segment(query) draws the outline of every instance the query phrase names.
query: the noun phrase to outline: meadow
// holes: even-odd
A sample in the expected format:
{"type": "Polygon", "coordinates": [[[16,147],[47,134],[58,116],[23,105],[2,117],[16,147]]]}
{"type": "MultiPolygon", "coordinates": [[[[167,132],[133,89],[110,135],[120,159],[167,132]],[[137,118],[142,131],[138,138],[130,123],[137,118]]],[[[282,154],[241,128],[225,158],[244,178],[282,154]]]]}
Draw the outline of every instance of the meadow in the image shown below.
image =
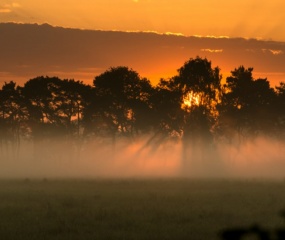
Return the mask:
{"type": "Polygon", "coordinates": [[[190,239],[196,240],[203,239],[221,239],[220,233],[224,229],[229,229],[238,227],[247,228],[255,224],[269,231],[273,236],[275,228],[285,228],[284,218],[280,217],[280,212],[285,209],[285,182],[281,181],[249,180],[219,180],[166,178],[162,179],[130,179],[34,179],[0,180],[0,238],[7,240],[21,239],[25,240],[42,239],[56,240],[91,239],[190,239]]]}

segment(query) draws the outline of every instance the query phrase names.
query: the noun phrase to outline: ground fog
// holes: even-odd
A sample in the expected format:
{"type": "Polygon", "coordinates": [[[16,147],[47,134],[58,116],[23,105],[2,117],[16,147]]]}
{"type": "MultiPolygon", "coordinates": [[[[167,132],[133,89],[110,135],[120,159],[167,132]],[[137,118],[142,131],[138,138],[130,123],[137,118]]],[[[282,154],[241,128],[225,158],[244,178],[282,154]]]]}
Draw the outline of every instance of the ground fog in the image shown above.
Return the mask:
{"type": "Polygon", "coordinates": [[[103,140],[101,139],[83,142],[78,141],[57,139],[41,142],[23,141],[17,148],[10,143],[1,145],[0,153],[0,176],[5,178],[26,177],[41,177],[45,178],[52,177],[135,177],[179,177],[194,178],[198,177],[205,178],[274,178],[283,179],[285,175],[283,170],[285,166],[285,144],[275,139],[265,138],[259,138],[238,143],[219,142],[214,144],[182,144],[182,142],[177,140],[169,141],[150,141],[150,138],[146,137],[130,141],[119,139],[115,142],[108,139],[103,140]]]}

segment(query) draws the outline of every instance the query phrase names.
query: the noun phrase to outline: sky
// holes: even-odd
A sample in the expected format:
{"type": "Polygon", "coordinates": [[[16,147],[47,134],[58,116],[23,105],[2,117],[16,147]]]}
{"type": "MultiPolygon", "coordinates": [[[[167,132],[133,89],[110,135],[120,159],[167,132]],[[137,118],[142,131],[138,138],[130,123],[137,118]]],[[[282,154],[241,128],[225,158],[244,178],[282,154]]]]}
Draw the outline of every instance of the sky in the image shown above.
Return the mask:
{"type": "MultiPolygon", "coordinates": [[[[100,43],[82,41],[91,48],[80,52],[80,49],[74,47],[64,51],[69,46],[77,44],[75,39],[60,41],[55,45],[56,41],[50,39],[40,40],[46,42],[49,48],[60,49],[57,53],[62,61],[53,66],[53,51],[47,51],[50,61],[45,63],[46,68],[39,67],[34,64],[38,62],[43,64],[43,59],[39,60],[36,56],[43,49],[31,47],[25,50],[28,45],[22,45],[22,50],[17,53],[12,49],[20,43],[8,37],[0,39],[2,55],[0,70],[0,83],[13,80],[22,82],[39,74],[44,75],[55,75],[66,78],[76,78],[92,84],[94,75],[98,75],[109,67],[120,65],[127,65],[151,80],[155,83],[162,77],[167,78],[173,76],[178,68],[191,57],[201,56],[213,61],[213,65],[221,68],[224,77],[230,75],[230,71],[239,66],[254,67],[255,77],[267,77],[271,82],[273,86],[285,80],[285,69],[283,65],[285,57],[285,0],[221,0],[217,1],[211,0],[94,0],[43,0],[39,1],[31,0],[0,0],[0,23],[10,22],[19,23],[33,23],[42,24],[47,23],[52,26],[79,29],[132,32],[152,32],[162,34],[172,34],[181,36],[193,36],[213,39],[211,44],[202,39],[197,46],[190,40],[185,44],[177,41],[167,40],[168,46],[164,46],[163,39],[159,40],[159,45],[155,45],[156,40],[146,39],[140,42],[135,42],[136,52],[132,52],[132,46],[128,48],[129,54],[135,54],[127,60],[123,59],[128,57],[121,54],[119,49],[115,49],[120,55],[110,55],[107,50],[110,46],[123,47],[117,42],[130,41],[130,38],[114,39],[104,46],[105,55],[100,58],[94,59],[100,50],[96,48],[100,43]],[[240,42],[236,39],[230,44],[226,41],[217,43],[214,39],[228,39],[240,38],[248,40],[255,39],[264,41],[254,43],[255,47],[249,42],[240,42]],[[145,60],[138,59],[138,49],[142,49],[140,56],[145,60]],[[4,50],[7,55],[4,60],[3,54],[4,50]],[[193,49],[191,44],[195,45],[197,49],[193,49]],[[73,63],[69,60],[73,55],[73,63]],[[159,58],[154,61],[147,60],[159,58]],[[28,51],[28,56],[23,54],[28,51]],[[26,69],[29,64],[31,69],[26,69]],[[65,58],[60,51],[64,52],[65,58]]],[[[25,33],[30,39],[35,38],[33,34],[25,33]]]]}
{"type": "Polygon", "coordinates": [[[0,3],[0,22],[43,23],[48,23],[55,26],[59,26],[86,29],[114,30],[125,31],[152,31],[162,33],[172,32],[190,36],[196,35],[201,36],[221,36],[265,39],[266,40],[285,41],[285,13],[284,15],[285,4],[285,0],[235,0],[231,1],[227,0],[166,0],[80,0],[43,0],[39,1],[31,0],[2,0],[0,3]]]}

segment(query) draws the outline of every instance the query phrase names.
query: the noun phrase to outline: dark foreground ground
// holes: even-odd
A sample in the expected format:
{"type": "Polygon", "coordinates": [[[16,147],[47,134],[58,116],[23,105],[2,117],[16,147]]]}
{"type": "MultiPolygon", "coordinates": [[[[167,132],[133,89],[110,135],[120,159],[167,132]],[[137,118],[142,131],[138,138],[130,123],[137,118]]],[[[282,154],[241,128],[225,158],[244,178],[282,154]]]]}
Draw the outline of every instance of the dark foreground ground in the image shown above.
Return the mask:
{"type": "Polygon", "coordinates": [[[280,213],[285,207],[285,182],[281,181],[209,180],[164,179],[148,180],[128,179],[120,180],[27,180],[0,180],[0,239],[11,240],[19,239],[36,240],[48,239],[69,240],[78,239],[82,240],[95,239],[141,239],[145,240],[152,239],[203,239],[207,240],[214,239],[223,239],[218,235],[223,229],[240,228],[248,228],[256,224],[261,228],[269,231],[271,239],[277,239],[274,235],[277,228],[285,228],[285,222],[280,213]]]}

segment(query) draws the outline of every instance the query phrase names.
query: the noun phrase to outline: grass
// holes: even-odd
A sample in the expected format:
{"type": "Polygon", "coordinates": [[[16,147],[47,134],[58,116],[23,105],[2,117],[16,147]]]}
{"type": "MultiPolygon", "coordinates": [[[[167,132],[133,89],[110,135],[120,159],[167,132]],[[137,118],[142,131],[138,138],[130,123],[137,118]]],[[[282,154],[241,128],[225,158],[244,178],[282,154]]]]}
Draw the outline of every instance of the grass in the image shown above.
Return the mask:
{"type": "Polygon", "coordinates": [[[62,240],[85,239],[194,239],[220,239],[218,233],[223,229],[238,227],[248,227],[255,223],[271,231],[278,227],[285,226],[283,220],[278,214],[285,209],[285,182],[263,181],[237,181],[169,179],[146,180],[138,179],[104,179],[91,180],[0,180],[0,238],[5,240],[24,239],[30,240],[37,239],[62,240]]]}

